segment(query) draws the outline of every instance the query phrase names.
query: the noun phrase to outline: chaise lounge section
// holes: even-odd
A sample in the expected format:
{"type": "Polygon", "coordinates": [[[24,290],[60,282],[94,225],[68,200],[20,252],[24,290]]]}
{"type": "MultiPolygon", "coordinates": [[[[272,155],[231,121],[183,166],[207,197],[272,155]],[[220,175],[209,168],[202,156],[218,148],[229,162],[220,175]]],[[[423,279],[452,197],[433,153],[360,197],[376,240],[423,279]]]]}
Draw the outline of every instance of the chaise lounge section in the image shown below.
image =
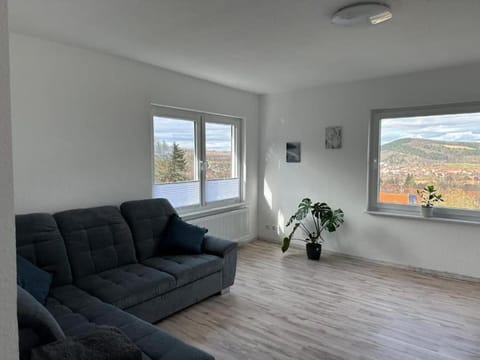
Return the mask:
{"type": "MultiPolygon", "coordinates": [[[[45,305],[67,336],[86,335],[102,325],[118,327],[141,349],[144,359],[213,359],[210,355],[167,334],[151,324],[204,299],[228,289],[234,283],[236,264],[237,243],[205,235],[201,253],[190,253],[162,250],[162,243],[165,232],[176,212],[165,199],[128,201],[119,208],[111,206],[64,211],[53,215],[47,214],[16,215],[17,239],[17,253],[38,267],[53,275],[52,285],[45,305]]],[[[33,347],[30,331],[20,330],[20,346],[33,347]],[[27,334],[28,339],[22,339],[22,334],[27,334]]]]}

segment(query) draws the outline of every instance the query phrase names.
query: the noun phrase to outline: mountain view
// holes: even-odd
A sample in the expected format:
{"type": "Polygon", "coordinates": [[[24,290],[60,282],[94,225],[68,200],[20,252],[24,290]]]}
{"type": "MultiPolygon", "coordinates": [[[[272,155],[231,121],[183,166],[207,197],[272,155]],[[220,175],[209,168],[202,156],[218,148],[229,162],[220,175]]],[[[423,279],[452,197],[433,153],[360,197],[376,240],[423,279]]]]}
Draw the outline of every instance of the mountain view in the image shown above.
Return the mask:
{"type": "Polygon", "coordinates": [[[419,160],[427,164],[442,162],[455,163],[480,163],[480,143],[476,142],[463,142],[445,141],[422,139],[406,138],[393,141],[389,143],[382,145],[382,160],[390,163],[400,159],[402,161],[419,160]]]}
{"type": "Polygon", "coordinates": [[[385,202],[409,204],[418,204],[419,200],[416,194],[416,189],[421,189],[428,184],[434,184],[444,196],[445,200],[440,206],[463,208],[480,208],[480,143],[472,141],[452,141],[415,138],[403,138],[382,144],[380,159],[380,201],[385,202]]]}

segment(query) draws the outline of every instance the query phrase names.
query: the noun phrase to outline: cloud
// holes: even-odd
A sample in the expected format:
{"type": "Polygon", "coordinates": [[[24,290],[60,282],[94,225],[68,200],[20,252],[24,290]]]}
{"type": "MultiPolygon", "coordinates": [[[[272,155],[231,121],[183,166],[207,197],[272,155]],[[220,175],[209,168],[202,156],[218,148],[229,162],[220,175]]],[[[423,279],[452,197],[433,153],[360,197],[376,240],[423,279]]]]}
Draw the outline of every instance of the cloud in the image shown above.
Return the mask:
{"type": "Polygon", "coordinates": [[[404,138],[418,138],[434,140],[470,142],[480,142],[480,113],[469,113],[467,114],[435,115],[418,117],[390,118],[382,119],[381,124],[381,143],[384,144],[396,140],[404,138]]]}
{"type": "MultiPolygon", "coordinates": [[[[160,142],[164,141],[171,145],[174,142],[187,149],[193,149],[195,145],[195,124],[193,121],[158,117],[154,117],[154,134],[155,142],[160,142]]],[[[206,123],[206,138],[207,150],[227,151],[231,149],[232,143],[232,136],[231,125],[211,123],[206,123]]]]}

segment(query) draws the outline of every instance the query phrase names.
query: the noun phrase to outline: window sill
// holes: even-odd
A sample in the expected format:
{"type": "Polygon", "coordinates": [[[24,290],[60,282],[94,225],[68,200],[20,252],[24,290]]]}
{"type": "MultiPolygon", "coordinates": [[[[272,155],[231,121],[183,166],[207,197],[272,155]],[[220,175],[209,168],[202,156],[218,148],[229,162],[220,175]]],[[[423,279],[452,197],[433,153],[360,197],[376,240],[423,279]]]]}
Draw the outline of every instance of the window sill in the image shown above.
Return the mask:
{"type": "Polygon", "coordinates": [[[179,215],[181,216],[184,221],[192,220],[204,217],[216,215],[240,209],[247,208],[248,203],[244,202],[243,202],[233,204],[224,206],[208,209],[204,209],[193,212],[192,211],[188,212],[183,212],[179,211],[179,215]]]}
{"type": "Polygon", "coordinates": [[[418,215],[414,214],[399,213],[392,211],[378,211],[366,210],[365,213],[376,216],[394,217],[399,218],[418,220],[431,221],[437,222],[456,223],[463,224],[480,225],[480,220],[470,220],[450,218],[440,217],[436,216],[430,217],[425,217],[419,214],[418,215]]]}

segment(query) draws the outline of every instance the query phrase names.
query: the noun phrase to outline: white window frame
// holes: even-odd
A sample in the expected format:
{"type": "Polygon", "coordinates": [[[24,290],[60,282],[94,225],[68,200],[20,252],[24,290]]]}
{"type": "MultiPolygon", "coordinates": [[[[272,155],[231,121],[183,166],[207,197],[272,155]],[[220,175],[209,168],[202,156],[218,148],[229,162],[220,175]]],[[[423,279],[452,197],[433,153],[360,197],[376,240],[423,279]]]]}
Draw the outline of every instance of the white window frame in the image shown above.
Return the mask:
{"type": "MultiPolygon", "coordinates": [[[[368,199],[367,212],[375,214],[386,215],[397,215],[403,217],[416,217],[421,218],[419,207],[421,206],[383,203],[378,201],[379,178],[380,136],[380,123],[382,119],[422,116],[443,115],[469,113],[476,113],[480,112],[480,102],[473,103],[462,103],[413,107],[405,108],[383,109],[376,109],[371,111],[371,118],[369,132],[369,156],[367,185],[368,189],[368,199]]],[[[472,210],[452,208],[436,207],[432,220],[441,220],[480,223],[480,210],[472,210]]]]}
{"type": "Polygon", "coordinates": [[[245,186],[244,161],[245,157],[244,152],[244,118],[233,116],[199,111],[162,105],[151,104],[150,128],[151,130],[151,161],[150,159],[151,170],[152,198],[154,198],[154,187],[160,184],[155,184],[155,169],[154,160],[155,156],[154,121],[154,117],[163,117],[182,120],[189,120],[194,122],[195,130],[195,134],[194,138],[195,144],[195,175],[200,183],[200,204],[176,208],[179,213],[183,215],[187,215],[225,209],[229,209],[233,207],[240,206],[244,203],[245,186]],[[234,125],[235,133],[233,137],[234,145],[236,156],[235,162],[237,178],[239,179],[239,197],[222,200],[206,203],[206,188],[207,182],[206,178],[207,164],[206,160],[205,123],[217,123],[234,125]]]}

